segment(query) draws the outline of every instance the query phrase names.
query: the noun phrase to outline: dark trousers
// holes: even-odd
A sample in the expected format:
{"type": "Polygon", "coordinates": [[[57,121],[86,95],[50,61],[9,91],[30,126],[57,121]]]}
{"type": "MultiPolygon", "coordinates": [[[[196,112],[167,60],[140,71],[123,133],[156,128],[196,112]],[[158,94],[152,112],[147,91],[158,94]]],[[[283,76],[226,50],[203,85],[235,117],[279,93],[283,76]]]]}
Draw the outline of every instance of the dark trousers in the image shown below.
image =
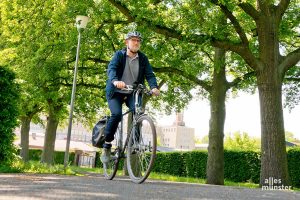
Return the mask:
{"type": "Polygon", "coordinates": [[[114,140],[114,135],[117,129],[118,125],[121,120],[122,116],[122,105],[125,101],[126,106],[131,110],[134,110],[135,105],[134,104],[134,98],[133,94],[124,94],[116,92],[115,92],[112,98],[110,99],[108,99],[108,105],[111,112],[111,116],[107,123],[107,124],[104,131],[105,136],[105,140],[106,142],[110,142],[114,140]]]}

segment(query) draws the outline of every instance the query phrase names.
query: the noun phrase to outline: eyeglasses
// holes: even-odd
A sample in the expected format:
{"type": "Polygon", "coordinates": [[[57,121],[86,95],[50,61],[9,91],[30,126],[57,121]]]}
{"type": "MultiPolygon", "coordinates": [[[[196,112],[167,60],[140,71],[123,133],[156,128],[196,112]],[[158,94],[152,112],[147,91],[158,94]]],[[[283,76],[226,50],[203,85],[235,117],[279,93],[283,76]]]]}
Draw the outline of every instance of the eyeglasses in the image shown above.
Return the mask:
{"type": "Polygon", "coordinates": [[[130,40],[134,42],[136,42],[140,43],[142,41],[140,39],[136,38],[131,38],[130,40]]]}

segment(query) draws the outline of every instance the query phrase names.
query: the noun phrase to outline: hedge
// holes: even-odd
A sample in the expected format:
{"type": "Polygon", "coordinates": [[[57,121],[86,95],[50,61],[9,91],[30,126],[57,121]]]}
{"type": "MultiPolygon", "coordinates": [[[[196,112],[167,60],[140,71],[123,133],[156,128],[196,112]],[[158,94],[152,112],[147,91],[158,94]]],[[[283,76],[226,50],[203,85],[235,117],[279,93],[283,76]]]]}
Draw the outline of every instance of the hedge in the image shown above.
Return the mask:
{"type": "MultiPolygon", "coordinates": [[[[161,152],[157,153],[157,157],[152,171],[155,172],[168,174],[176,176],[181,176],[206,179],[207,151],[191,151],[189,152],[173,152],[163,153],[161,152]]],[[[250,182],[259,183],[260,173],[260,153],[252,151],[244,151],[224,150],[224,178],[227,180],[237,182],[250,182]]],[[[300,186],[300,148],[292,148],[287,150],[287,154],[289,174],[291,179],[292,185],[299,188],[300,186]]]]}
{"type": "Polygon", "coordinates": [[[298,148],[291,148],[289,149],[287,154],[288,164],[288,168],[291,181],[293,186],[300,187],[300,147],[296,147],[298,148]]]}
{"type": "MultiPolygon", "coordinates": [[[[29,158],[30,160],[39,161],[41,160],[42,150],[38,149],[30,149],[29,152],[29,158]]],[[[54,164],[64,164],[64,156],[65,152],[60,152],[56,151],[55,153],[54,151],[54,164]]],[[[69,155],[69,160],[71,161],[71,165],[72,165],[75,157],[75,153],[71,152],[69,155]]]]}
{"type": "Polygon", "coordinates": [[[260,154],[256,152],[250,151],[224,151],[224,178],[235,182],[243,182],[250,181],[255,183],[259,183],[260,173],[260,154]]]}

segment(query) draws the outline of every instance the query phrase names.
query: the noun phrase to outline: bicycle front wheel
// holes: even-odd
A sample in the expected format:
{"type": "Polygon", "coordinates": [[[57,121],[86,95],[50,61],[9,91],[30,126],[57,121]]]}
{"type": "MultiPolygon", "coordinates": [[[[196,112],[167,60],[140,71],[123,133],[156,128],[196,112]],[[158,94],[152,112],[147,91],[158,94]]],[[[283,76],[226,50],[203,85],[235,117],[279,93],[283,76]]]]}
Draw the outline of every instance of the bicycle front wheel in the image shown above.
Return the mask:
{"type": "Polygon", "coordinates": [[[127,153],[127,166],[129,175],[132,181],[136,183],[142,183],[146,180],[150,173],[156,156],[156,144],[157,146],[156,137],[156,131],[155,126],[151,118],[146,115],[141,115],[137,120],[136,125],[132,128],[128,144],[127,153]]]}

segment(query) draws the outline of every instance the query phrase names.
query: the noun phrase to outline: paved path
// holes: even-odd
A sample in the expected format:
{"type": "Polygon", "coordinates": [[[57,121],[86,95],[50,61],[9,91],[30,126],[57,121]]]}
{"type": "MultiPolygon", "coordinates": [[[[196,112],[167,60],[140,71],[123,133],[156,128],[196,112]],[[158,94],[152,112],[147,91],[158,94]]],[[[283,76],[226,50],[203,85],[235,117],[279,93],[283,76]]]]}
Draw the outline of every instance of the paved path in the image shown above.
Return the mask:
{"type": "Polygon", "coordinates": [[[142,200],[158,199],[167,200],[194,200],[198,199],[209,200],[223,199],[234,200],[241,200],[246,199],[253,200],[257,199],[282,200],[300,200],[300,192],[284,191],[263,191],[260,189],[253,189],[237,187],[207,185],[201,184],[191,184],[149,180],[142,184],[134,184],[127,178],[116,178],[112,181],[105,180],[103,176],[70,176],[46,174],[0,174],[0,200],[24,200],[29,199],[33,200],[42,199],[57,199],[74,200],[81,199],[85,200],[96,199],[119,199],[142,200]]]}

